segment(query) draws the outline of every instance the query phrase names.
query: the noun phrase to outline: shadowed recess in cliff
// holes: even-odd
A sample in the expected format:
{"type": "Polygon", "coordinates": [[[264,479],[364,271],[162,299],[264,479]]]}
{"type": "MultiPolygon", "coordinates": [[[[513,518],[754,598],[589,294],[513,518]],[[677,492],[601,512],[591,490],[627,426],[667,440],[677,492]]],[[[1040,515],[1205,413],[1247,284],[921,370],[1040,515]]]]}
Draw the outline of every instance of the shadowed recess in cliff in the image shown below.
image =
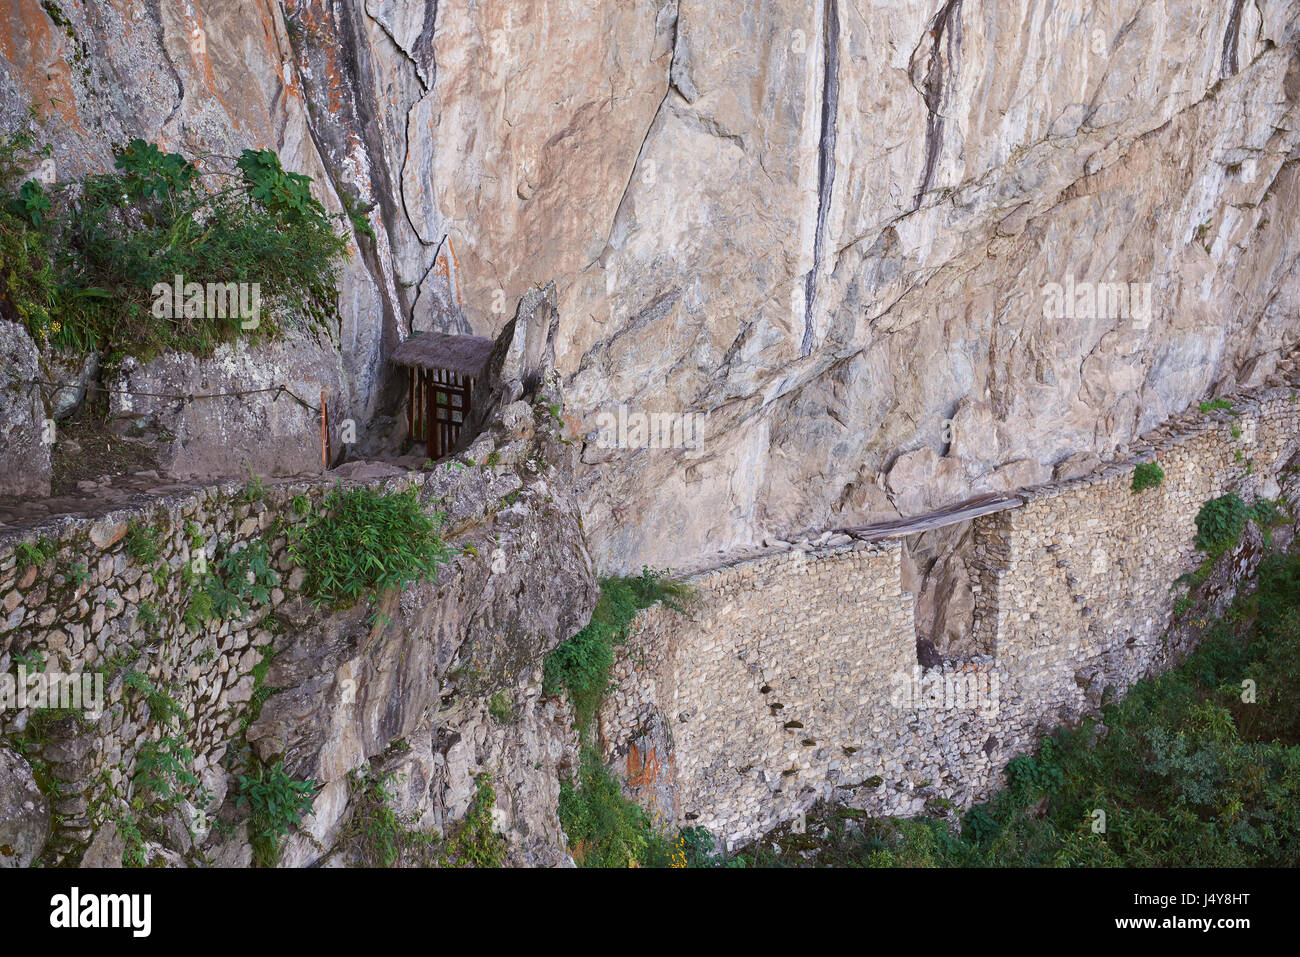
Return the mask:
{"type": "Polygon", "coordinates": [[[1234,75],[1239,71],[1238,48],[1240,38],[1241,18],[1245,0],[1233,0],[1232,8],[1227,23],[1223,43],[1221,66],[1221,76],[1225,77],[1234,75]]]}
{"type": "Polygon", "coordinates": [[[921,181],[914,200],[913,210],[919,209],[924,196],[932,184],[939,154],[942,148],[945,118],[941,111],[946,79],[944,59],[949,73],[955,72],[955,64],[960,53],[962,36],[960,20],[963,0],[947,0],[931,22],[928,34],[931,39],[929,62],[923,89],[917,91],[922,94],[928,112],[925,139],[925,163],[921,181]],[[946,40],[946,57],[943,49],[946,40]]]}
{"type": "Polygon", "coordinates": [[[805,327],[801,350],[804,357],[811,355],[814,345],[813,305],[815,301],[817,277],[821,266],[825,223],[834,182],[835,147],[839,84],[839,39],[838,0],[827,0],[824,13],[824,67],[818,178],[818,204],[816,226],[814,237],[814,260],[812,268],[805,278],[805,327]]]}

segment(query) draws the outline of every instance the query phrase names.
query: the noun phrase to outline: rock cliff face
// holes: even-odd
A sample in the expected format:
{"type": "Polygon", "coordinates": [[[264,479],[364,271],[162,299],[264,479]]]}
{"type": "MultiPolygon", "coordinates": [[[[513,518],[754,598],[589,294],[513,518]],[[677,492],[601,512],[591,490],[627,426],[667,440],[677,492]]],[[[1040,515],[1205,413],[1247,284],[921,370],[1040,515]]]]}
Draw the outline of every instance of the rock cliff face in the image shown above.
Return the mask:
{"type": "Polygon", "coordinates": [[[342,416],[369,422],[392,398],[382,359],[413,328],[496,333],[530,287],[555,279],[559,301],[558,362],[580,433],[620,402],[634,410],[709,413],[702,449],[584,450],[583,506],[599,565],[612,569],[670,563],[769,534],[917,512],[972,493],[1042,481],[1071,453],[1107,455],[1209,391],[1258,383],[1295,344],[1297,166],[1298,6],[1294,0],[1243,2],[832,0],[716,4],[690,0],[483,2],[470,5],[388,0],[189,0],[173,3],[0,0],[0,113],[58,100],[52,132],[61,177],[105,167],[111,145],[137,135],[197,151],[274,146],[290,168],[314,175],[326,205],[339,212],[346,194],[365,206],[376,238],[357,236],[342,291],[342,416]],[[1090,297],[1098,283],[1121,283],[1150,309],[1079,299],[1056,315],[1043,309],[1056,285],[1090,297]]]}

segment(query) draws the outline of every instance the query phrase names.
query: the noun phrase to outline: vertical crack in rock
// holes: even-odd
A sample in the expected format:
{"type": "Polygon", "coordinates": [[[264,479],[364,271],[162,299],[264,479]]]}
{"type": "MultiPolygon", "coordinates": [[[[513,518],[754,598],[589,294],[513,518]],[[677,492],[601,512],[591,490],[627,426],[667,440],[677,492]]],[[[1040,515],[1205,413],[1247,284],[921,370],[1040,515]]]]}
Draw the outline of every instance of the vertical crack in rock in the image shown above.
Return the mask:
{"type": "MultiPolygon", "coordinates": [[[[641,164],[641,160],[655,126],[669,99],[670,94],[676,89],[673,78],[673,71],[677,58],[677,44],[680,37],[680,3],[670,4],[673,8],[672,33],[669,62],[665,70],[665,90],[651,118],[644,135],[639,143],[634,161],[626,179],[606,232],[606,240],[600,253],[582,268],[583,273],[597,263],[608,249],[621,215],[628,199],[636,173],[641,164]]],[[[677,92],[686,100],[686,96],[679,88],[677,92]]]]}
{"type": "Polygon", "coordinates": [[[918,210],[925,194],[931,187],[943,141],[944,119],[941,109],[946,77],[944,47],[946,42],[946,58],[950,72],[959,53],[962,39],[960,17],[963,0],[947,0],[931,22],[929,33],[932,42],[927,72],[922,93],[928,113],[926,124],[925,147],[925,163],[921,180],[914,202],[913,211],[918,210]]]}
{"type": "Polygon", "coordinates": [[[802,356],[806,357],[811,354],[814,343],[814,329],[813,310],[816,292],[816,284],[821,265],[825,226],[834,182],[836,127],[838,99],[839,43],[838,0],[826,0],[824,16],[824,63],[818,177],[818,205],[813,249],[814,259],[812,268],[805,278],[805,327],[801,350],[802,356]]]}
{"type": "Polygon", "coordinates": [[[1234,0],[1226,27],[1223,42],[1221,62],[1221,77],[1233,76],[1239,71],[1238,50],[1242,13],[1245,0],[1234,0]]]}
{"type": "Polygon", "coordinates": [[[432,89],[436,76],[436,65],[434,41],[438,10],[438,0],[424,0],[425,10],[420,27],[420,33],[405,47],[399,37],[399,28],[385,4],[371,1],[366,4],[366,15],[380,27],[392,42],[394,46],[413,66],[418,80],[425,91],[432,89]]]}
{"type": "MultiPolygon", "coordinates": [[[[308,132],[337,192],[342,193],[341,184],[350,165],[346,159],[348,130],[356,135],[368,159],[366,163],[370,192],[380,208],[382,223],[388,234],[390,248],[397,249],[397,239],[390,224],[396,221],[395,191],[391,179],[377,113],[361,106],[368,91],[372,102],[380,102],[373,90],[367,90],[366,78],[372,75],[366,60],[362,25],[349,4],[341,4],[335,9],[339,17],[336,31],[339,41],[338,56],[347,96],[322,109],[319,98],[327,95],[322,91],[309,89],[309,72],[298,68],[299,79],[308,95],[303,97],[309,117],[308,132]]],[[[397,276],[388,274],[377,250],[358,235],[357,245],[366,268],[375,284],[383,310],[383,341],[390,350],[401,339],[399,314],[410,311],[405,292],[397,276]]],[[[299,64],[311,61],[311,50],[294,48],[293,34],[288,32],[287,42],[299,64]]],[[[293,15],[282,6],[281,15],[287,25],[293,15]]]]}
{"type": "MultiPolygon", "coordinates": [[[[157,34],[159,46],[163,53],[163,58],[170,74],[176,83],[177,91],[176,99],[166,119],[162,125],[164,129],[169,126],[179,113],[184,103],[186,91],[184,82],[173,60],[166,47],[161,6],[160,2],[155,4],[151,9],[153,21],[158,24],[157,34]]],[[[107,36],[107,30],[101,26],[101,36],[107,36]]],[[[94,5],[88,5],[87,14],[94,10],[94,5]]],[[[46,9],[47,15],[50,10],[46,9]]]]}

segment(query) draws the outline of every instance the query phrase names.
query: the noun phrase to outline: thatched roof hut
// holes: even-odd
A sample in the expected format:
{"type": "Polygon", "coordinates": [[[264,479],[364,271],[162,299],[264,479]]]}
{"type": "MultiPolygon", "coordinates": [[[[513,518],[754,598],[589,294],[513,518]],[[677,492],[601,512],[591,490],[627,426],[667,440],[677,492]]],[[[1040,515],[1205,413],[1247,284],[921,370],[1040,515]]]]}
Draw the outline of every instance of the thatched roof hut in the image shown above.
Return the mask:
{"type": "Polygon", "coordinates": [[[411,337],[401,344],[392,354],[391,361],[398,365],[425,370],[441,369],[453,372],[460,376],[477,379],[484,370],[494,346],[494,340],[484,337],[468,335],[458,335],[436,332],[426,332],[411,337]]]}

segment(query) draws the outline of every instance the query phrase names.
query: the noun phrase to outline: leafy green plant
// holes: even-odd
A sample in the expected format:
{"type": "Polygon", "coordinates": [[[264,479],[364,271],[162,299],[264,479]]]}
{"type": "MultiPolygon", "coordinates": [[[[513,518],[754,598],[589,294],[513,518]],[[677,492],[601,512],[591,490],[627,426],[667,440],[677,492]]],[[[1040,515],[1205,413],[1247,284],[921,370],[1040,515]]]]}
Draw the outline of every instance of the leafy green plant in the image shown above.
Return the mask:
{"type": "Polygon", "coordinates": [[[212,155],[194,161],[137,138],[117,151],[114,171],[47,188],[35,182],[16,183],[35,150],[37,134],[30,120],[0,138],[0,313],[26,325],[39,344],[75,352],[102,350],[110,360],[129,354],[149,357],[167,349],[207,354],[219,343],[242,338],[277,338],[292,326],[327,333],[337,316],[337,276],[348,242],[310,191],[310,178],[284,170],[273,150],[245,150],[234,163],[212,155]],[[247,328],[235,310],[201,308],[190,289],[219,285],[224,293],[242,283],[257,283],[262,293],[256,325],[247,328]],[[159,308],[160,289],[171,290],[176,276],[182,276],[182,301],[169,310],[159,308]]]}
{"type": "Polygon", "coordinates": [[[89,577],[89,571],[85,562],[78,562],[69,569],[68,578],[74,587],[80,587],[89,577]]]}
{"type": "Polygon", "coordinates": [[[249,805],[249,831],[255,860],[261,867],[274,867],[279,858],[280,841],[311,809],[314,798],[319,786],[311,780],[300,781],[289,777],[281,761],[270,767],[257,763],[247,775],[238,775],[240,789],[234,804],[238,808],[249,805]]]}
{"type": "Polygon", "coordinates": [[[296,532],[290,546],[290,557],[306,571],[305,592],[319,604],[340,608],[350,606],[363,597],[420,580],[433,580],[439,567],[446,562],[452,552],[437,534],[443,519],[442,513],[430,517],[421,506],[415,488],[400,492],[382,492],[366,486],[345,489],[340,485],[325,498],[321,507],[296,532]]]}
{"type": "Polygon", "coordinates": [[[157,526],[140,524],[134,521],[129,525],[125,540],[125,550],[141,566],[151,566],[161,558],[163,530],[157,526]]]}
{"type": "Polygon", "coordinates": [[[621,787],[609,774],[591,737],[594,718],[608,689],[615,647],[623,643],[637,612],[660,601],[681,612],[694,595],[691,588],[646,567],[638,577],[607,577],[600,581],[600,596],[588,625],[553,651],[544,661],[543,692],[550,695],[565,692],[574,708],[580,743],[580,766],[576,775],[561,781],[559,814],[576,860],[584,866],[667,866],[672,862],[674,850],[642,809],[622,795],[621,787]]]}
{"type": "Polygon", "coordinates": [[[413,862],[413,858],[427,858],[435,843],[434,836],[414,830],[392,810],[394,774],[380,777],[366,766],[348,776],[351,787],[353,810],[349,819],[340,831],[339,841],[350,848],[358,857],[362,866],[387,868],[399,863],[413,862]]]}
{"type": "Polygon", "coordinates": [[[164,736],[156,742],[147,742],[140,747],[137,753],[134,779],[137,791],[151,795],[153,802],[164,805],[178,798],[188,790],[199,786],[199,779],[190,768],[195,756],[193,751],[177,736],[164,736]]]}
{"type": "Polygon", "coordinates": [[[123,840],[124,846],[121,865],[125,868],[144,868],[147,863],[145,842],[137,818],[123,816],[117,823],[119,833],[123,840]]]}
{"type": "Polygon", "coordinates": [[[1236,544],[1248,516],[1248,507],[1237,493],[1229,493],[1203,503],[1195,519],[1197,530],[1195,546],[1215,558],[1236,544]]]}
{"type": "Polygon", "coordinates": [[[250,466],[249,472],[250,480],[245,486],[243,493],[244,498],[247,502],[252,503],[262,501],[266,495],[266,488],[263,480],[259,477],[253,474],[250,466]]]}
{"type": "Polygon", "coordinates": [[[503,691],[499,691],[490,698],[488,708],[489,713],[499,724],[507,724],[513,719],[513,708],[507,695],[503,691]]]}
{"type": "Polygon", "coordinates": [[[269,604],[272,589],[279,584],[279,575],[272,567],[269,545],[263,538],[250,540],[238,551],[226,551],[214,564],[209,572],[200,579],[192,582],[194,586],[183,619],[191,630],[197,630],[209,622],[247,617],[255,604],[269,604]]]}
{"type": "Polygon", "coordinates": [[[1208,414],[1217,410],[1232,410],[1233,404],[1229,401],[1222,398],[1204,401],[1199,404],[1199,411],[1203,414],[1208,414]]]}
{"type": "Polygon", "coordinates": [[[156,604],[148,601],[143,601],[139,606],[137,619],[140,625],[149,628],[159,623],[160,617],[156,604]]]}
{"type": "Polygon", "coordinates": [[[22,666],[30,673],[43,672],[46,664],[43,652],[38,648],[31,648],[13,656],[13,663],[17,666],[22,666]]]}
{"type": "Polygon", "coordinates": [[[569,840],[571,854],[581,867],[669,866],[672,850],[666,837],[659,832],[643,809],[623,795],[622,789],[606,767],[594,747],[584,746],[578,774],[573,778],[562,779],[558,810],[561,823],[569,840]]]}
{"type": "Polygon", "coordinates": [[[441,863],[451,866],[484,868],[501,866],[505,859],[506,847],[505,840],[496,830],[492,816],[496,798],[491,775],[485,772],[476,775],[476,789],[465,817],[449,836],[440,854],[441,863]]]}
{"type": "Polygon", "coordinates": [[[19,565],[24,568],[40,568],[53,557],[57,550],[56,546],[46,538],[42,537],[33,543],[24,542],[17,544],[16,553],[19,565]]]}
{"type": "Polygon", "coordinates": [[[164,690],[155,685],[148,676],[138,671],[131,671],[125,676],[124,685],[140,694],[145,700],[150,712],[151,719],[164,726],[168,726],[174,723],[184,723],[186,718],[184,710],[176,700],[164,690]]]}
{"type": "Polygon", "coordinates": [[[543,693],[548,694],[566,692],[574,706],[579,728],[585,729],[596,712],[608,686],[615,646],[622,644],[637,612],[660,601],[679,611],[692,594],[689,587],[671,580],[647,567],[637,577],[607,577],[600,581],[600,596],[589,624],[553,651],[544,662],[543,693]]]}
{"type": "Polygon", "coordinates": [[[1148,488],[1157,487],[1163,482],[1164,476],[1163,468],[1156,462],[1145,462],[1137,465],[1134,471],[1132,485],[1132,491],[1136,494],[1148,488]]]}

